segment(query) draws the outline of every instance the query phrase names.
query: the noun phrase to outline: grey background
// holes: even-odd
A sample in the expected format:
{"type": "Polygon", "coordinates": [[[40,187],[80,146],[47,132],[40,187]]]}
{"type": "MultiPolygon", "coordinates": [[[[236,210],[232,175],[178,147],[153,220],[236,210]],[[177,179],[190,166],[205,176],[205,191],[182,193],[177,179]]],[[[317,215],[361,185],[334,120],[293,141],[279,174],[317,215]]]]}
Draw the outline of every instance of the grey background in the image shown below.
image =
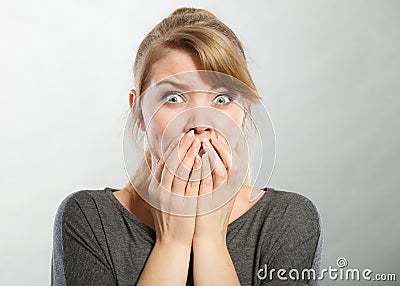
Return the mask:
{"type": "MultiPolygon", "coordinates": [[[[151,28],[176,7],[184,5],[208,8],[235,31],[245,46],[251,71],[274,123],[277,141],[276,165],[269,185],[279,189],[295,191],[307,196],[317,205],[323,219],[325,240],[323,258],[323,267],[336,267],[336,258],[346,257],[350,268],[371,269],[376,273],[396,273],[400,280],[399,222],[399,129],[400,55],[400,1],[239,1],[86,1],[42,1],[18,1],[3,3],[0,13],[0,55],[1,67],[0,126],[1,130],[0,167],[0,220],[0,285],[49,285],[53,221],[59,202],[70,193],[81,189],[110,187],[121,188],[127,180],[122,162],[122,132],[125,114],[128,109],[128,90],[133,87],[131,67],[138,44],[151,28]]],[[[363,284],[354,282],[330,281],[326,279],[324,285],[363,284]]],[[[374,283],[370,285],[395,285],[389,282],[374,283]]]]}

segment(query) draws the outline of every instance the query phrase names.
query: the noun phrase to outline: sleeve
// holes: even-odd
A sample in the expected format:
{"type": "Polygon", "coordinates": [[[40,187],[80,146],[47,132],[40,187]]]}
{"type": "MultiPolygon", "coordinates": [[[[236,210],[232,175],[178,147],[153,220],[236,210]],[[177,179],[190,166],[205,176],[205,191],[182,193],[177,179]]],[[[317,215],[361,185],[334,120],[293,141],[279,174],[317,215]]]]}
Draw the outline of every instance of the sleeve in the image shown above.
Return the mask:
{"type": "Polygon", "coordinates": [[[51,285],[57,286],[76,285],[116,285],[116,281],[109,263],[101,247],[98,242],[87,217],[83,211],[77,199],[72,194],[63,200],[57,211],[54,223],[53,234],[53,246],[51,262],[51,285]]]}
{"type": "Polygon", "coordinates": [[[322,245],[323,241],[321,220],[317,209],[313,203],[305,197],[294,193],[289,193],[291,196],[285,207],[283,207],[275,219],[276,223],[270,232],[272,232],[271,239],[265,243],[261,252],[261,260],[264,264],[259,267],[258,278],[261,279],[260,285],[266,285],[270,286],[277,285],[320,285],[318,278],[320,274],[321,257],[322,245]]]}

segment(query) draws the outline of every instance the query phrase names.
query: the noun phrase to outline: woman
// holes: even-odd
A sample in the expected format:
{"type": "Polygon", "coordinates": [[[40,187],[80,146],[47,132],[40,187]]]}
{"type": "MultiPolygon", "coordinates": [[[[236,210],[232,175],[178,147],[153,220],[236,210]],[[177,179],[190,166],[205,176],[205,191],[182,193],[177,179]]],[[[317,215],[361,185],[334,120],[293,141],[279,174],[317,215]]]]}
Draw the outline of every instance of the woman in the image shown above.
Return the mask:
{"type": "Polygon", "coordinates": [[[267,188],[256,190],[248,186],[248,176],[239,147],[238,131],[233,127],[244,125],[246,106],[260,100],[248,70],[242,46],[235,34],[211,13],[203,9],[181,8],[174,11],[149,33],[139,47],[134,66],[136,88],[129,95],[134,133],[144,132],[149,144],[139,168],[124,189],[84,190],[71,194],[61,203],[55,219],[52,264],[52,285],[263,285],[276,281],[283,285],[316,285],[319,281],[301,273],[305,271],[319,273],[322,234],[317,210],[310,200],[298,194],[267,188]],[[203,92],[213,83],[222,81],[225,87],[240,82],[252,91],[236,98],[222,91],[203,92]],[[163,93],[163,87],[175,84],[173,92],[163,93]],[[256,200],[249,201],[249,194],[258,193],[256,200]],[[182,83],[195,83],[183,91],[182,83]],[[199,92],[198,83],[206,83],[206,87],[199,92]]]}

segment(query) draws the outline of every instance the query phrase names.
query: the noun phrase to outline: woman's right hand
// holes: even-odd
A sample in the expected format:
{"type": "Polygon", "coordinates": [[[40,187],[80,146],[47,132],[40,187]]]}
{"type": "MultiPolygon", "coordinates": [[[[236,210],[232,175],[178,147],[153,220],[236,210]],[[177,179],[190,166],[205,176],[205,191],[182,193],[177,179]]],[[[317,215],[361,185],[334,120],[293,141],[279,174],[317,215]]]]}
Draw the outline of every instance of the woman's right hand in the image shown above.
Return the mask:
{"type": "Polygon", "coordinates": [[[197,202],[201,173],[201,159],[198,154],[201,144],[194,136],[194,131],[192,130],[182,137],[182,140],[176,139],[168,148],[164,155],[164,158],[160,160],[155,172],[152,176],[149,186],[149,198],[152,203],[151,212],[153,217],[156,234],[156,242],[161,243],[174,243],[186,246],[191,248],[195,226],[197,202]]]}

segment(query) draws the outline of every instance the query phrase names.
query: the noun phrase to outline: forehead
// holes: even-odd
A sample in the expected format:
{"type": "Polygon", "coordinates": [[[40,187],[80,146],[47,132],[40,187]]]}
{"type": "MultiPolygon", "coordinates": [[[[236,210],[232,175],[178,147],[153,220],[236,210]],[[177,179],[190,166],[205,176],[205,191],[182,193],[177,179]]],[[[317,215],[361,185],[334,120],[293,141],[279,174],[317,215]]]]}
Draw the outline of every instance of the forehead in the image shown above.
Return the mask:
{"type": "Polygon", "coordinates": [[[161,58],[154,63],[152,65],[150,69],[149,78],[150,85],[154,84],[159,81],[163,79],[173,75],[190,71],[200,70],[204,69],[198,56],[191,52],[180,49],[171,49],[161,58]]]}
{"type": "Polygon", "coordinates": [[[204,69],[198,56],[192,52],[180,49],[169,49],[167,53],[153,64],[150,69],[150,72],[147,78],[146,91],[147,94],[152,93],[158,90],[172,87],[176,88],[180,91],[194,91],[198,90],[203,91],[229,91],[241,97],[248,91],[245,85],[239,80],[229,75],[220,72],[205,70],[204,69]]]}

